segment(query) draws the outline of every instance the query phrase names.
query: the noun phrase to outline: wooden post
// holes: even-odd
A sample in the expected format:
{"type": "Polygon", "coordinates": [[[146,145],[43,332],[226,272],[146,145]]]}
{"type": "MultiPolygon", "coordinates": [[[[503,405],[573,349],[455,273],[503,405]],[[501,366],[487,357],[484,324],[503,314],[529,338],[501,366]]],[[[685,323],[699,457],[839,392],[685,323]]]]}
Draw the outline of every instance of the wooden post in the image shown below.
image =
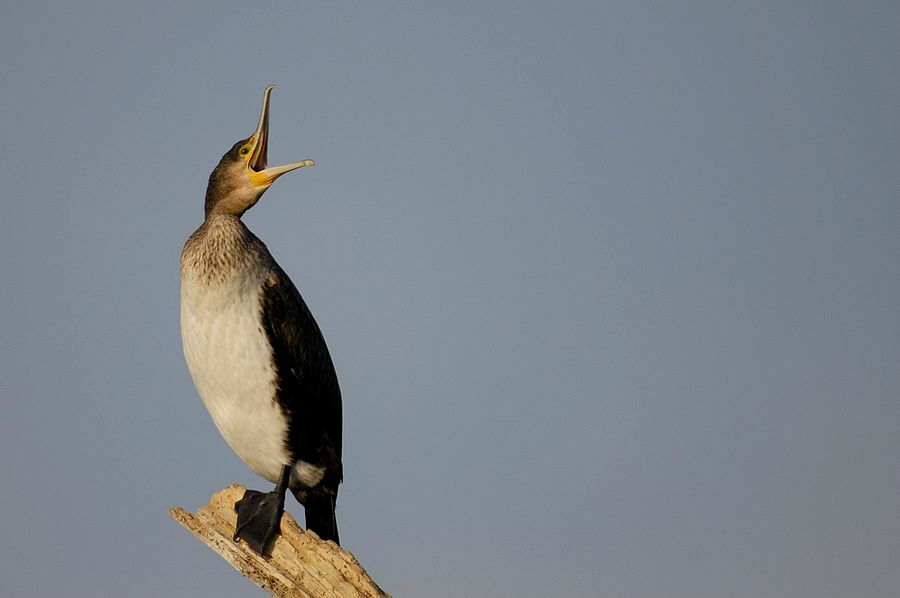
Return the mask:
{"type": "Polygon", "coordinates": [[[264,557],[249,549],[243,541],[236,542],[232,540],[236,522],[234,503],[242,497],[245,489],[242,485],[233,484],[213,495],[208,503],[193,514],[179,507],[168,510],[170,516],[232,565],[235,569],[274,596],[311,598],[344,597],[382,598],[387,596],[369,576],[352,554],[330,541],[323,541],[314,533],[302,529],[288,512],[284,513],[281,523],[281,535],[277,538],[270,556],[264,557]]]}

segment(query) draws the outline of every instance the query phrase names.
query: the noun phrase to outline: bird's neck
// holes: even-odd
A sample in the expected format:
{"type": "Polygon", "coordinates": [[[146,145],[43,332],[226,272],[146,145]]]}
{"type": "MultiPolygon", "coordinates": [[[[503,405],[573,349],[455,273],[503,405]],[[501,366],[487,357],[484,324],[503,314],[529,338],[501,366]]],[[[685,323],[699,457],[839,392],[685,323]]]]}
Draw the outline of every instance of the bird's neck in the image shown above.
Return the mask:
{"type": "Polygon", "coordinates": [[[238,216],[214,211],[208,215],[204,222],[189,238],[185,244],[181,259],[182,275],[211,281],[228,279],[236,271],[259,259],[258,240],[243,223],[238,216]]]}

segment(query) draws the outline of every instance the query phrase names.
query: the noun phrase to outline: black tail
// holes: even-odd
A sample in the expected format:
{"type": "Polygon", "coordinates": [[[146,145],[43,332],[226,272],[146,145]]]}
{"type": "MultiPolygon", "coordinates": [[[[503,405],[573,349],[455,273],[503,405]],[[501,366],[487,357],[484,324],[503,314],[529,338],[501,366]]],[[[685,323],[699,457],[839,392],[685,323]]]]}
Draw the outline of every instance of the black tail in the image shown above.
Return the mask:
{"type": "Polygon", "coordinates": [[[306,519],[306,526],[308,530],[313,531],[323,540],[331,540],[340,545],[337,525],[335,513],[335,495],[319,494],[319,495],[307,497],[304,504],[306,519]]]}

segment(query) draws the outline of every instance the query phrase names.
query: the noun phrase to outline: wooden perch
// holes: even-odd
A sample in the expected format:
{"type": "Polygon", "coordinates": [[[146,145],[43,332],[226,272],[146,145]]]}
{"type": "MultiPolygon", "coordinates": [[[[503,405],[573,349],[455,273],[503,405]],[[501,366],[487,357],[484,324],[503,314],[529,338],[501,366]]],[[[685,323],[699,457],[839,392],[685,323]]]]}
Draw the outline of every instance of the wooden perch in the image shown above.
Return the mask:
{"type": "Polygon", "coordinates": [[[233,504],[243,496],[245,487],[234,484],[213,495],[208,503],[193,514],[179,507],[168,510],[170,516],[232,565],[236,570],[273,595],[283,597],[323,598],[330,597],[353,597],[378,598],[387,596],[369,576],[352,554],[330,541],[323,541],[314,533],[302,529],[288,512],[284,512],[281,522],[281,535],[277,538],[270,556],[263,557],[253,551],[242,541],[236,542],[232,540],[237,518],[233,504]]]}

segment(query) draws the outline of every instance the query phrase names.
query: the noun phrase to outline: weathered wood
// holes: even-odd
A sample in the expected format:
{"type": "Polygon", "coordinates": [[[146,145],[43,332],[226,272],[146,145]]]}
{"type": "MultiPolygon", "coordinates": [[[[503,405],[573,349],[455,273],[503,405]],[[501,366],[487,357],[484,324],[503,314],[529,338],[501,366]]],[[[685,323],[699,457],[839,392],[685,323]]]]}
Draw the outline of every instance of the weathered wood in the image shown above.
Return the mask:
{"type": "Polygon", "coordinates": [[[313,598],[350,597],[379,598],[387,596],[369,576],[352,554],[330,541],[323,541],[314,533],[302,529],[286,510],[281,521],[281,534],[276,541],[270,556],[263,557],[254,552],[242,541],[232,541],[237,518],[233,504],[242,497],[245,490],[243,486],[234,484],[214,494],[208,503],[193,514],[179,507],[168,510],[170,516],[227,561],[243,575],[275,596],[313,598]]]}

